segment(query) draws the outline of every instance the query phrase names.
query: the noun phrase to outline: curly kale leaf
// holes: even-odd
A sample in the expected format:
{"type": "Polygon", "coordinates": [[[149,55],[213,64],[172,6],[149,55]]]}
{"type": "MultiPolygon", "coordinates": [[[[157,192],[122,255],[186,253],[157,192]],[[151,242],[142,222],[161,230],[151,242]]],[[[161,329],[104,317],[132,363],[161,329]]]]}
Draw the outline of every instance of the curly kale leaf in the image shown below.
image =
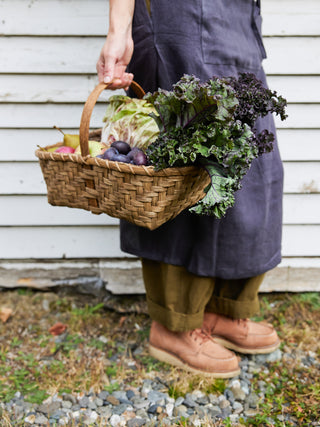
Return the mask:
{"type": "Polygon", "coordinates": [[[211,185],[206,188],[206,197],[189,210],[195,213],[214,216],[221,218],[229,207],[234,204],[234,192],[240,188],[242,179],[249,169],[253,159],[264,153],[272,150],[273,146],[274,135],[265,130],[258,134],[254,126],[257,118],[274,112],[280,115],[281,119],[285,119],[285,109],[286,101],[275,93],[263,87],[262,83],[253,74],[244,73],[237,78],[232,77],[220,79],[215,77],[203,83],[193,76],[186,75],[177,83],[173,87],[172,92],[159,89],[156,93],[146,95],[146,99],[153,104],[158,114],[152,116],[156,121],[160,130],[159,136],[148,148],[146,152],[150,163],[158,170],[168,167],[177,167],[196,164],[205,167],[211,178],[211,185]]]}
{"type": "Polygon", "coordinates": [[[190,212],[202,215],[213,216],[217,218],[222,218],[225,214],[228,208],[234,206],[234,192],[240,188],[240,180],[236,177],[232,177],[227,174],[223,167],[222,167],[213,161],[207,160],[201,164],[205,168],[209,175],[212,183],[205,188],[206,196],[194,206],[189,209],[190,212]]]}
{"type": "Polygon", "coordinates": [[[158,116],[151,115],[156,121],[161,132],[167,132],[173,128],[186,128],[197,123],[209,123],[213,121],[218,121],[222,123],[230,122],[238,105],[238,101],[232,88],[227,84],[217,79],[202,83],[194,76],[188,75],[184,75],[179,82],[174,85],[172,91],[168,91],[160,89],[152,94],[148,94],[144,97],[148,102],[152,103],[157,110],[158,116]]]}
{"type": "Polygon", "coordinates": [[[241,73],[238,78],[233,77],[229,77],[223,80],[227,83],[234,89],[237,98],[239,102],[238,106],[235,112],[235,118],[239,120],[243,123],[247,123],[251,127],[253,127],[258,117],[263,117],[270,113],[275,113],[280,116],[281,120],[285,120],[287,116],[285,113],[285,108],[288,102],[282,97],[277,95],[277,92],[273,91],[264,87],[262,82],[256,78],[255,74],[249,73],[241,73]]]}

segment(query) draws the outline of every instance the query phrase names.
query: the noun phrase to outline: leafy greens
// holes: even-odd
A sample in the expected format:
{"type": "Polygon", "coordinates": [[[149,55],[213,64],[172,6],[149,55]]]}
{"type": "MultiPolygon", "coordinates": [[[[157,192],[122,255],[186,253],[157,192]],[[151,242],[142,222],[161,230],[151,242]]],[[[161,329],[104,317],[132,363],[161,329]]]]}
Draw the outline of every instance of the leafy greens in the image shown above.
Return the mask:
{"type": "Polygon", "coordinates": [[[158,170],[168,167],[178,167],[188,165],[198,165],[206,169],[211,179],[211,184],[205,190],[206,196],[189,211],[204,215],[210,215],[220,218],[225,215],[227,209],[234,205],[234,192],[241,188],[241,181],[251,165],[253,159],[264,153],[272,150],[273,146],[274,135],[265,130],[258,134],[254,126],[257,118],[274,112],[279,115],[283,121],[286,117],[285,112],[286,100],[268,89],[264,88],[262,84],[252,73],[242,73],[239,77],[219,78],[215,77],[205,82],[201,83],[199,79],[191,75],[185,75],[173,87],[172,92],[160,89],[152,94],[146,94],[145,99],[154,106],[157,113],[150,114],[158,125],[160,131],[158,137],[148,146],[146,153],[151,164],[158,170]]]}
{"type": "Polygon", "coordinates": [[[105,124],[103,127],[101,141],[110,146],[115,141],[119,140],[126,141],[132,147],[136,146],[144,151],[150,143],[155,140],[159,133],[159,129],[155,121],[150,115],[151,112],[156,117],[156,111],[153,105],[148,102],[144,99],[131,98],[124,95],[113,95],[108,100],[108,106],[103,120],[105,124]]]}

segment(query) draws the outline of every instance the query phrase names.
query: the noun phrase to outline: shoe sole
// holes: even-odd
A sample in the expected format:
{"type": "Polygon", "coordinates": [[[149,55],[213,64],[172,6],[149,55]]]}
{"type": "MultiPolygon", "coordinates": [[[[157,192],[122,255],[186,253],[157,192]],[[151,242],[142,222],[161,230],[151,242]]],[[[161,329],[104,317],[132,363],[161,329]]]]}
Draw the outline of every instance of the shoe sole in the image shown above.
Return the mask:
{"type": "Polygon", "coordinates": [[[224,372],[210,372],[201,370],[193,367],[185,363],[179,358],[172,354],[155,347],[149,344],[149,351],[150,355],[158,360],[188,371],[195,374],[207,376],[213,378],[231,378],[240,375],[240,368],[234,371],[224,372]]]}
{"type": "Polygon", "coordinates": [[[248,348],[244,348],[224,339],[218,337],[212,336],[215,342],[227,348],[243,354],[267,354],[272,352],[278,349],[280,345],[280,341],[279,341],[274,345],[261,348],[254,348],[256,349],[248,348]]]}

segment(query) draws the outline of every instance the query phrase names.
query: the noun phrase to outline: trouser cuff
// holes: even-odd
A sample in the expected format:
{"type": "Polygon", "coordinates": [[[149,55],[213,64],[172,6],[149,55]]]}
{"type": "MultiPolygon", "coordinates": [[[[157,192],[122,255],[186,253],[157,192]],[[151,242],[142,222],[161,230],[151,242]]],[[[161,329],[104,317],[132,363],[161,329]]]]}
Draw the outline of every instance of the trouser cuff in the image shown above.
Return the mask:
{"type": "Polygon", "coordinates": [[[147,301],[149,314],[152,320],[154,320],[160,323],[168,329],[175,332],[182,332],[202,327],[203,323],[203,310],[197,313],[191,314],[187,314],[175,312],[157,304],[152,301],[147,297],[147,301]]]}
{"type": "Polygon", "coordinates": [[[238,301],[221,297],[217,297],[213,296],[210,300],[206,307],[205,311],[220,314],[231,317],[234,319],[240,319],[249,318],[257,314],[260,309],[259,300],[257,297],[255,300],[245,301],[238,301]]]}

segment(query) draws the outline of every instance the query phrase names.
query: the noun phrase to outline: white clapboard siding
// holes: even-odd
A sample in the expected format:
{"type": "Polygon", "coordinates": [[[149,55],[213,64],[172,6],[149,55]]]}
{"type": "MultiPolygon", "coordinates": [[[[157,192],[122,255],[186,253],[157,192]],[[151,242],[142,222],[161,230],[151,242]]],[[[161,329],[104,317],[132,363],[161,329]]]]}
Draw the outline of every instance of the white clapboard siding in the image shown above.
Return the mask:
{"type": "Polygon", "coordinates": [[[271,90],[275,91],[286,99],[290,103],[320,103],[320,76],[298,76],[294,75],[290,76],[286,75],[269,75],[267,78],[268,85],[271,90]]]}
{"type": "Polygon", "coordinates": [[[6,19],[0,20],[0,34],[13,35],[102,35],[107,34],[108,22],[108,2],[105,0],[92,0],[88,1],[82,0],[34,0],[29,2],[24,0],[2,0],[0,3],[0,15],[6,19]]]}
{"type": "MultiPolygon", "coordinates": [[[[88,1],[70,0],[66,1],[60,0],[34,0],[30,2],[22,0],[1,0],[0,5],[0,16],[6,17],[0,21],[0,34],[12,35],[106,35],[108,24],[108,6],[106,0],[92,0],[88,1]]],[[[263,32],[264,36],[277,35],[319,35],[320,6],[318,1],[312,0],[262,0],[262,10],[264,18],[263,25],[263,32]]]]}
{"type": "MultiPolygon", "coordinates": [[[[2,213],[0,217],[0,227],[7,226],[49,226],[66,225],[70,226],[81,225],[116,225],[120,222],[117,219],[104,214],[96,215],[81,209],[74,209],[63,207],[52,206],[48,204],[46,195],[7,195],[9,196],[2,195],[0,198],[0,205],[2,208],[2,213]]],[[[283,220],[284,224],[302,224],[315,225],[319,223],[320,207],[320,193],[316,194],[285,194],[283,206],[284,214],[283,220]]]]}
{"type": "MultiPolygon", "coordinates": [[[[10,104],[0,104],[0,128],[51,128],[55,125],[64,128],[77,128],[80,124],[81,115],[83,108],[83,104],[29,104],[23,103],[19,104],[14,103],[10,104]]],[[[278,116],[274,117],[278,128],[311,128],[315,129],[319,127],[320,108],[320,104],[289,104],[287,109],[288,117],[285,121],[281,121],[278,116]]],[[[91,127],[101,127],[106,108],[106,104],[102,103],[98,103],[94,106],[91,122],[91,127]]]]}
{"type": "Polygon", "coordinates": [[[6,245],[0,244],[0,258],[7,259],[54,258],[99,258],[120,257],[124,255],[120,251],[118,227],[112,226],[74,226],[54,227],[16,227],[0,228],[1,242],[6,242],[6,245]]]}
{"type": "MultiPolygon", "coordinates": [[[[62,140],[63,136],[60,132],[54,129],[24,129],[0,129],[0,161],[35,161],[36,158],[34,153],[38,146],[52,145],[62,140]]],[[[281,156],[284,161],[297,161],[320,160],[320,129],[282,129],[278,129],[278,137],[281,156]]],[[[78,129],[62,128],[67,133],[79,133],[78,129]]]]}
{"type": "MultiPolygon", "coordinates": [[[[9,37],[0,37],[0,50],[1,54],[0,73],[43,73],[92,74],[96,72],[95,66],[103,43],[103,37],[21,37],[9,37]],[[19,56],[15,53],[19,45],[19,56]],[[20,65],[23,64],[23,71],[20,65]]],[[[268,74],[305,74],[309,75],[320,74],[320,63],[319,59],[320,45],[320,37],[298,37],[294,38],[282,37],[271,37],[265,39],[265,44],[268,54],[268,59],[263,63],[268,74]]]]}
{"type": "MultiPolygon", "coordinates": [[[[10,104],[0,104],[0,128],[51,128],[55,125],[61,128],[79,128],[80,124],[81,116],[83,109],[83,104],[17,104],[14,103],[10,104]]],[[[92,127],[101,127],[103,123],[103,118],[106,109],[106,105],[99,103],[94,107],[90,123],[92,127]]]]}
{"type": "Polygon", "coordinates": [[[284,257],[320,257],[320,229],[319,225],[283,225],[282,253],[284,257]]]}
{"type": "MultiPolygon", "coordinates": [[[[90,93],[98,82],[97,75],[59,75],[51,74],[47,75],[17,74],[13,75],[7,74],[0,74],[0,103],[31,103],[42,103],[46,102],[59,103],[84,103],[90,93]]],[[[286,98],[289,103],[316,103],[320,102],[320,76],[277,76],[272,75],[268,77],[268,84],[271,89],[286,98]]],[[[121,91],[105,91],[100,97],[98,102],[102,101],[112,95],[125,92],[121,91]]]]}
{"type": "Polygon", "coordinates": [[[68,225],[72,226],[81,225],[100,225],[104,226],[109,225],[118,225],[119,220],[104,214],[96,215],[82,209],[75,209],[73,208],[52,206],[48,204],[47,197],[42,195],[26,195],[14,196],[11,195],[7,196],[0,196],[0,206],[5,207],[0,218],[0,226],[45,226],[68,225]]]}
{"type": "Polygon", "coordinates": [[[287,36],[304,36],[319,35],[320,9],[320,3],[316,0],[262,0],[262,6],[263,24],[262,28],[264,36],[278,35],[287,36]]]}
{"type": "MultiPolygon", "coordinates": [[[[24,74],[20,75],[0,74],[0,103],[44,103],[48,102],[57,103],[84,103],[91,92],[98,83],[98,79],[97,75],[36,75],[24,74]]],[[[117,94],[124,94],[124,90],[115,90],[117,91],[105,90],[99,98],[97,102],[102,102],[110,96],[117,94]]]]}
{"type": "MultiPolygon", "coordinates": [[[[0,194],[6,195],[13,194],[46,194],[46,187],[38,162],[18,162],[14,163],[8,162],[2,162],[0,165],[0,194]]],[[[320,193],[320,171],[319,162],[284,162],[285,178],[284,191],[287,193],[320,193]]]]}
{"type": "MultiPolygon", "coordinates": [[[[120,252],[119,242],[118,227],[103,226],[99,226],[31,227],[16,227],[0,228],[1,241],[6,242],[6,245],[0,245],[0,259],[64,258],[97,258],[120,257],[124,255],[120,252]]],[[[313,225],[284,225],[283,230],[283,256],[299,257],[303,256],[310,257],[320,257],[320,227],[313,225]]]]}
{"type": "Polygon", "coordinates": [[[279,142],[279,147],[281,155],[283,160],[288,161],[297,161],[320,160],[320,129],[279,129],[277,133],[277,137],[279,142]]]}

